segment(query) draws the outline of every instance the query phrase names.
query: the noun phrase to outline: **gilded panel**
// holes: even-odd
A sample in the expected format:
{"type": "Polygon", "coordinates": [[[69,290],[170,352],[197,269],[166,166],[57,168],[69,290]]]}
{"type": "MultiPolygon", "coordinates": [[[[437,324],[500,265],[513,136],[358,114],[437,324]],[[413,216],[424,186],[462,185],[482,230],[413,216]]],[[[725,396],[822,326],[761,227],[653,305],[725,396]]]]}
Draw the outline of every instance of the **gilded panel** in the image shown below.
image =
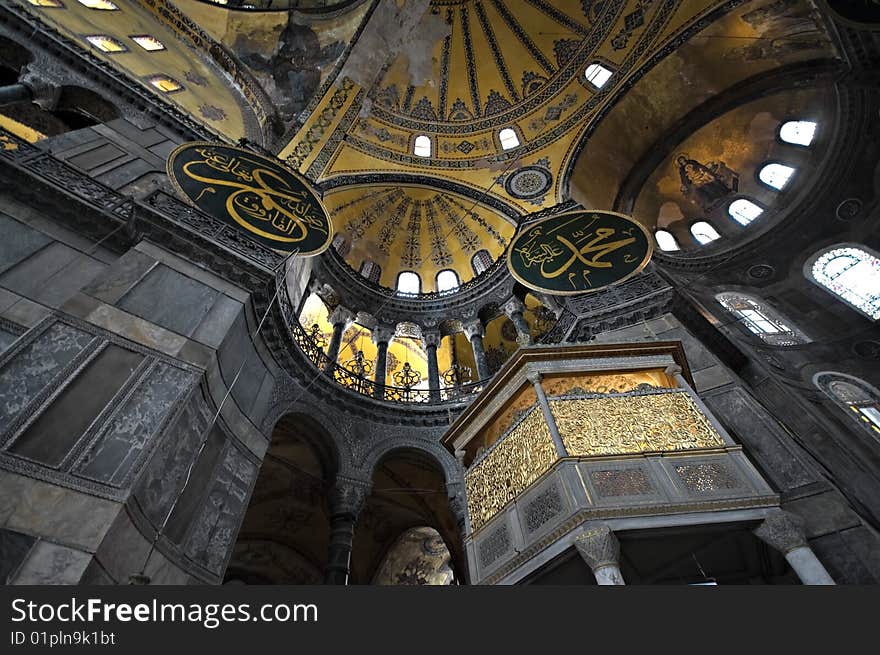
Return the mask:
{"type": "Polygon", "coordinates": [[[542,381],[542,385],[548,396],[555,396],[594,393],[614,393],[630,391],[649,387],[660,388],[672,388],[676,386],[676,382],[668,377],[661,368],[636,371],[551,374],[545,375],[542,381]]]}
{"type": "Polygon", "coordinates": [[[569,455],[583,457],[669,451],[679,451],[724,446],[721,437],[689,396],[683,392],[549,401],[564,443],[569,455]]]}
{"type": "Polygon", "coordinates": [[[556,451],[541,410],[534,409],[530,414],[490,450],[484,458],[466,473],[466,488],[472,529],[477,530],[541,476],[557,459],[556,451]]]}

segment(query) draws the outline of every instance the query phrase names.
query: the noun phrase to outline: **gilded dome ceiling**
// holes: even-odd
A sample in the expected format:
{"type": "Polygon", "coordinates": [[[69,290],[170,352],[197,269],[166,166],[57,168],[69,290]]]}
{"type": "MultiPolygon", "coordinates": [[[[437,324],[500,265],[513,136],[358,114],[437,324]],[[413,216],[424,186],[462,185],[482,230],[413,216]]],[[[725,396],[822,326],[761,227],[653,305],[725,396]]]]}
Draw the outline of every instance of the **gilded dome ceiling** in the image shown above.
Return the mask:
{"type": "Polygon", "coordinates": [[[486,250],[493,261],[500,256],[516,229],[496,211],[480,205],[467,197],[422,186],[390,184],[349,187],[334,190],[324,195],[324,202],[331,216],[337,236],[337,249],[354,270],[361,270],[365,261],[379,265],[381,272],[378,283],[394,288],[398,272],[402,270],[418,271],[422,281],[422,292],[436,291],[436,274],[445,269],[455,269],[462,283],[473,277],[472,259],[479,250],[486,250]]]}
{"type": "Polygon", "coordinates": [[[753,181],[762,161],[787,157],[812,170],[821,164],[821,142],[809,154],[780,144],[774,132],[784,120],[810,115],[825,126],[816,133],[827,138],[835,117],[830,89],[841,62],[822,13],[811,0],[413,0],[345,3],[340,10],[315,16],[295,11],[238,11],[193,0],[137,0],[114,12],[93,12],[72,1],[66,10],[41,9],[23,0],[17,3],[74,40],[98,31],[122,42],[126,51],[96,54],[231,141],[245,135],[268,146],[321,189],[338,234],[337,249],[355,271],[371,262],[380,284],[393,288],[401,271],[418,273],[423,292],[434,291],[438,272],[452,268],[462,283],[474,277],[473,256],[482,250],[497,261],[524,216],[572,200],[586,207],[630,212],[649,228],[682,228],[695,220],[711,219],[739,193],[767,209],[781,197],[753,181]],[[700,191],[682,189],[680,162],[690,160],[718,174],[717,196],[725,184],[725,197],[710,207],[699,202],[700,191]],[[159,53],[141,52],[122,28],[133,20],[141,32],[157,37],[167,49],[159,53]],[[149,82],[159,72],[181,83],[180,90],[159,92],[149,82]]]}

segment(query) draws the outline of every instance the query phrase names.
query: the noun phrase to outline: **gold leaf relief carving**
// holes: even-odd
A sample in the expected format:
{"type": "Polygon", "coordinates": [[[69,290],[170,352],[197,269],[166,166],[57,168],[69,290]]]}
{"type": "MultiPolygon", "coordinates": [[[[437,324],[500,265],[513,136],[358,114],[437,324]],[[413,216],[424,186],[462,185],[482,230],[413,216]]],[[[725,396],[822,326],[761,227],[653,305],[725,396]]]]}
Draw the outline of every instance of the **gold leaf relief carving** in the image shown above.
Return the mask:
{"type": "Polygon", "coordinates": [[[468,506],[473,530],[477,530],[488,521],[508,503],[521,493],[556,462],[557,454],[543,415],[536,407],[528,416],[489,452],[487,456],[466,473],[466,483],[468,506]]]}
{"type": "Polygon", "coordinates": [[[568,455],[580,457],[688,450],[724,446],[721,437],[689,396],[682,392],[649,394],[648,395],[549,401],[568,455]]]}

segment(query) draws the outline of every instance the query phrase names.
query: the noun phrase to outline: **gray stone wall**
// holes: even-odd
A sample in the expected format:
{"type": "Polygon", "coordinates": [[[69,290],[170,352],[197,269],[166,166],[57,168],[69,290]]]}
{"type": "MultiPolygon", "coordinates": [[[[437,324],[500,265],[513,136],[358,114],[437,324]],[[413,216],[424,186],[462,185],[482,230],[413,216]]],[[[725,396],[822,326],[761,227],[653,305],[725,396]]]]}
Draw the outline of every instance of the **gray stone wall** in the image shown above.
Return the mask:
{"type": "Polygon", "coordinates": [[[48,216],[7,197],[2,197],[0,261],[0,498],[0,576],[11,583],[124,583],[144,566],[154,582],[219,582],[268,441],[258,428],[266,413],[277,373],[263,347],[250,340],[258,321],[247,292],[145,240],[119,255],[66,230],[48,216]],[[216,422],[214,416],[234,379],[236,384],[216,422]]]}

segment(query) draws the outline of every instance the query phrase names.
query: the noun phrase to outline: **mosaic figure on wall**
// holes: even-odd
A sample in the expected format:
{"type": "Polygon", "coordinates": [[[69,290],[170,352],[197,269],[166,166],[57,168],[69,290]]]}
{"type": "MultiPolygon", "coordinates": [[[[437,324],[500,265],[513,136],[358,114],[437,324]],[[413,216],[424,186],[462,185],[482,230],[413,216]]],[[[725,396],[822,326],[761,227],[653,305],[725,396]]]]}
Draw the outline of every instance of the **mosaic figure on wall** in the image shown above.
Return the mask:
{"type": "Polygon", "coordinates": [[[681,180],[681,191],[687,199],[694,203],[704,212],[708,213],[730,194],[738,191],[738,173],[729,168],[723,161],[711,161],[705,164],[691,158],[686,154],[682,153],[676,158],[676,162],[681,180]]]}

